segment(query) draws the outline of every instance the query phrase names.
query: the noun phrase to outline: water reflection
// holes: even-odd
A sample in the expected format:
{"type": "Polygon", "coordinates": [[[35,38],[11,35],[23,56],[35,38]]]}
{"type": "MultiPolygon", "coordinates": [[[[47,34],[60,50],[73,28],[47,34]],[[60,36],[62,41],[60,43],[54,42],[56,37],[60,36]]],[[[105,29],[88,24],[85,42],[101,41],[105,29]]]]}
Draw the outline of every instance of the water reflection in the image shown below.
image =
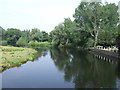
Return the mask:
{"type": "Polygon", "coordinates": [[[51,57],[53,60],[56,66],[59,70],[64,71],[65,75],[64,76],[65,81],[70,82],[76,83],[75,84],[75,88],[103,88],[115,88],[116,86],[116,78],[117,78],[115,70],[120,67],[117,67],[117,64],[113,64],[103,61],[105,60],[100,60],[97,58],[92,54],[82,50],[64,49],[50,49],[51,57]]]}
{"type": "Polygon", "coordinates": [[[36,59],[32,62],[31,61],[24,64],[18,68],[14,68],[7,70],[2,74],[3,76],[3,87],[6,88],[74,88],[72,87],[79,88],[120,88],[120,62],[114,63],[108,61],[110,60],[106,59],[98,58],[103,56],[97,56],[91,53],[84,50],[68,49],[63,49],[53,48],[49,50],[48,49],[44,50],[40,49],[37,51],[39,51],[36,59]]]}

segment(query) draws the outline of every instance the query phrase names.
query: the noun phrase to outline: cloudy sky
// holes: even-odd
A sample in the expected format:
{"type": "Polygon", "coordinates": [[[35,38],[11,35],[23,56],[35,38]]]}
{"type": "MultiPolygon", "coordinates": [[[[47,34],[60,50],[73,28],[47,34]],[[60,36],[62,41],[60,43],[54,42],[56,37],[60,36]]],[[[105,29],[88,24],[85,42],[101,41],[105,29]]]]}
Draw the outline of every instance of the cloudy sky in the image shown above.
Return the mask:
{"type": "MultiPolygon", "coordinates": [[[[79,4],[82,1],[78,0],[0,0],[0,27],[1,25],[4,29],[11,28],[17,28],[22,30],[26,29],[39,28],[41,30],[43,30],[49,32],[54,29],[55,26],[60,23],[64,21],[64,18],[70,17],[73,21],[73,16],[75,9],[79,4]]],[[[116,3],[120,0],[109,0],[109,2],[114,2],[116,3]]]]}

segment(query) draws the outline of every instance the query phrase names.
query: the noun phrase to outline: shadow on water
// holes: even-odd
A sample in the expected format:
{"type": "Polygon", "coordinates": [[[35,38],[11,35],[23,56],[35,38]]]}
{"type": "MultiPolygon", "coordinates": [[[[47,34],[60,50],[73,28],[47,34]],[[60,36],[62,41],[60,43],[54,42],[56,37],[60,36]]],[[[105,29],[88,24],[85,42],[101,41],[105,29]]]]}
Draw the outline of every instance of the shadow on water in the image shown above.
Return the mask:
{"type": "MultiPolygon", "coordinates": [[[[65,81],[69,82],[73,82],[75,84],[75,88],[93,88],[91,87],[98,88],[115,88],[116,86],[116,80],[117,76],[115,70],[119,68],[120,68],[120,67],[118,64],[118,68],[116,64],[112,64],[96,58],[95,55],[92,54],[88,52],[83,50],[67,49],[52,49],[50,50],[51,56],[52,60],[53,58],[54,63],[58,69],[64,72],[65,73],[64,77],[65,81]]],[[[120,73],[119,71],[118,76],[120,73]]]]}

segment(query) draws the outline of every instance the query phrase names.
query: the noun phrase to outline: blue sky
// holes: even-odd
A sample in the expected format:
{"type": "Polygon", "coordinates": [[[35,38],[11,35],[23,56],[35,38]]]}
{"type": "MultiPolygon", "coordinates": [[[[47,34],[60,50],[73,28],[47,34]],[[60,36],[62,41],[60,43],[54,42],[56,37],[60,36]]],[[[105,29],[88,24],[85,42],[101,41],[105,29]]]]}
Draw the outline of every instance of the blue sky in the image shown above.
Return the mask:
{"type": "MultiPolygon", "coordinates": [[[[6,29],[9,28],[17,28],[22,30],[26,29],[39,28],[41,30],[43,30],[49,32],[54,29],[55,26],[64,21],[64,18],[70,17],[73,21],[73,16],[75,9],[79,4],[82,1],[78,0],[0,0],[0,26],[1,26],[6,29]]],[[[109,0],[109,2],[113,2],[117,4],[117,2],[120,0],[109,0]]]]}

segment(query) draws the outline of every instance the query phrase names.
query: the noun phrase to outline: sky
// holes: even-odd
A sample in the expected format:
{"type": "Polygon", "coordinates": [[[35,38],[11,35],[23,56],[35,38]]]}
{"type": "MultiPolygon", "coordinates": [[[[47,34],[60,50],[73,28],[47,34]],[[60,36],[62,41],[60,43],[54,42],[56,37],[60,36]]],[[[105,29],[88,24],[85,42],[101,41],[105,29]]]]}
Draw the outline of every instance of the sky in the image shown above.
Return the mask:
{"type": "MultiPolygon", "coordinates": [[[[49,32],[53,30],[55,26],[64,21],[64,18],[68,18],[68,17],[74,20],[73,15],[75,11],[75,7],[76,9],[79,4],[80,4],[81,0],[0,0],[0,26],[4,28],[4,29],[11,28],[15,28],[23,30],[29,29],[29,30],[33,28],[38,28],[42,31],[44,31],[49,32]]],[[[109,2],[115,3],[117,4],[119,0],[109,0],[109,2]]]]}

